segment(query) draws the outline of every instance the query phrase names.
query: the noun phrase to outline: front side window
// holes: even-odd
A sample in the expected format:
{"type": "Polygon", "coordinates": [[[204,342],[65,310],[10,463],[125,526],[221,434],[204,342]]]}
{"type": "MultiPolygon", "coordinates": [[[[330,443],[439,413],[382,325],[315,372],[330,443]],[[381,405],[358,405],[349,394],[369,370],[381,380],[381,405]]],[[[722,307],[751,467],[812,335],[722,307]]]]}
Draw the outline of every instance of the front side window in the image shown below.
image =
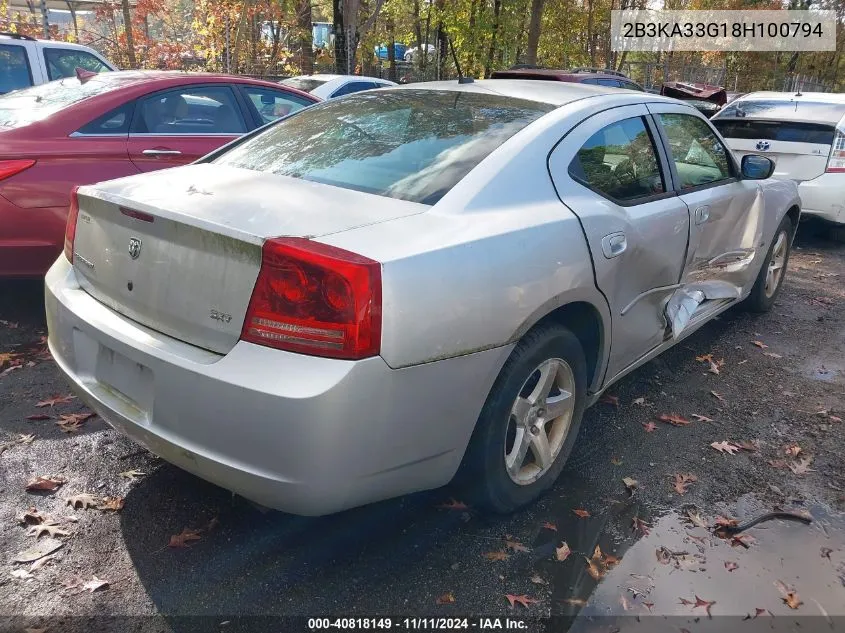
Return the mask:
{"type": "Polygon", "coordinates": [[[112,70],[95,56],[87,51],[61,48],[45,47],[43,51],[50,81],[67,77],[75,77],[77,67],[94,72],[107,72],[112,70]]]}
{"type": "Polygon", "coordinates": [[[32,86],[33,82],[26,49],[21,45],[0,44],[0,94],[32,86]]]}
{"type": "Polygon", "coordinates": [[[243,90],[260,116],[264,125],[312,104],[307,99],[279,90],[249,86],[244,86],[243,90]]]}
{"type": "Polygon", "coordinates": [[[728,151],[706,122],[695,116],[683,114],[658,114],[659,119],[664,129],[671,151],[671,158],[674,162],[682,189],[687,189],[732,178],[733,173],[728,151]]]}
{"type": "Polygon", "coordinates": [[[660,170],[652,138],[641,117],[635,117],[613,123],[592,135],[578,152],[569,167],[569,173],[576,180],[603,195],[614,200],[628,202],[665,192],[665,185],[660,170]]]}
{"type": "Polygon", "coordinates": [[[521,129],[553,109],[553,105],[496,95],[477,93],[410,89],[406,90],[364,92],[338,100],[329,100],[303,110],[236,146],[213,160],[217,163],[264,172],[268,172],[404,200],[433,205],[489,154],[521,129]]]}
{"type": "Polygon", "coordinates": [[[334,98],[353,93],[371,89],[376,85],[371,82],[357,81],[352,81],[343,85],[332,93],[331,98],[334,98]]]}
{"type": "Polygon", "coordinates": [[[246,126],[236,102],[233,91],[225,86],[187,86],[180,89],[156,94],[139,101],[131,133],[140,134],[193,135],[222,134],[241,134],[246,132],[246,126]]]}

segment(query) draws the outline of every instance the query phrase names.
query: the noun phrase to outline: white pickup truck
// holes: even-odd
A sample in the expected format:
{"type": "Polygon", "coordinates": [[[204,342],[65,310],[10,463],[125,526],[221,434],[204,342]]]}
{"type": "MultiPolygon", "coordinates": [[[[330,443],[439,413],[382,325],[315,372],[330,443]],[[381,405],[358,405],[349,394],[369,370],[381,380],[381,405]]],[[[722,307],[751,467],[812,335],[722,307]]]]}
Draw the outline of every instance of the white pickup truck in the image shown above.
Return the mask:
{"type": "Polygon", "coordinates": [[[16,33],[0,33],[0,94],[66,77],[74,76],[77,67],[96,72],[112,71],[117,69],[97,52],[86,46],[66,42],[49,40],[40,40],[16,33]]]}

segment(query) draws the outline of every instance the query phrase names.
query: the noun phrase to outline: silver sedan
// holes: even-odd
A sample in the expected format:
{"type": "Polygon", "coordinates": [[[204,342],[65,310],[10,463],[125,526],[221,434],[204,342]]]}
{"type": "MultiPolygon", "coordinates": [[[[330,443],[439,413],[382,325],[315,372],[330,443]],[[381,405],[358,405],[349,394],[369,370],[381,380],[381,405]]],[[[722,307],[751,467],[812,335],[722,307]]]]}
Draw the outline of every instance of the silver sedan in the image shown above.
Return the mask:
{"type": "Polygon", "coordinates": [[[510,511],[534,500],[556,480],[575,442],[584,409],[612,383],[737,303],[760,311],[770,309],[780,291],[800,210],[795,183],[770,180],[771,161],[751,154],[738,163],[708,120],[687,104],[653,95],[556,82],[498,80],[421,84],[364,93],[310,107],[227,146],[197,164],[83,187],[73,197],[63,255],[46,275],[49,348],[74,389],[109,423],[165,459],[261,504],[295,513],[320,515],[453,481],[473,502],[496,511],[510,511]]]}

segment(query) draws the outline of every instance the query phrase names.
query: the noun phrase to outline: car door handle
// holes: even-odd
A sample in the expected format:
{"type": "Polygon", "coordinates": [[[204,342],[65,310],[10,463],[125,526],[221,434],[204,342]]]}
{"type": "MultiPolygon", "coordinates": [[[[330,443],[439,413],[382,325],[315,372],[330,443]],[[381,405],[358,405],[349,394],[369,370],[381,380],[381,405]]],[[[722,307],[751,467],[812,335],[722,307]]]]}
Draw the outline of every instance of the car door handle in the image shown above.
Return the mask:
{"type": "Polygon", "coordinates": [[[709,220],[710,214],[710,209],[709,205],[706,205],[695,208],[694,215],[695,224],[698,225],[705,223],[709,220]]]}
{"type": "Polygon", "coordinates": [[[159,156],[180,155],[181,151],[177,150],[159,149],[146,149],[142,151],[142,155],[153,156],[159,156]]]}
{"type": "Polygon", "coordinates": [[[627,240],[625,234],[621,232],[617,232],[608,235],[602,238],[602,249],[604,256],[608,259],[614,258],[622,254],[627,249],[627,240]]]}

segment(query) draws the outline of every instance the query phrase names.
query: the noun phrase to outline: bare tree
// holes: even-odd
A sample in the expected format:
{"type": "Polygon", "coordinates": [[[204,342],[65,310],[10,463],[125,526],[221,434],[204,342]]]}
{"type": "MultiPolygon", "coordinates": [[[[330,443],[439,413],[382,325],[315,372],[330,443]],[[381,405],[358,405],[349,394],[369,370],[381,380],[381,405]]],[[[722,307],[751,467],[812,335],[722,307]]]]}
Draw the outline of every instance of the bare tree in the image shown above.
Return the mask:
{"type": "Polygon", "coordinates": [[[126,35],[127,51],[129,64],[132,68],[136,68],[137,64],[135,52],[133,33],[130,9],[129,0],[122,0],[122,6],[124,29],[126,35]]]}
{"type": "Polygon", "coordinates": [[[539,41],[541,32],[542,18],[545,0],[532,0],[528,36],[526,55],[526,63],[532,65],[536,65],[539,41]]]}

